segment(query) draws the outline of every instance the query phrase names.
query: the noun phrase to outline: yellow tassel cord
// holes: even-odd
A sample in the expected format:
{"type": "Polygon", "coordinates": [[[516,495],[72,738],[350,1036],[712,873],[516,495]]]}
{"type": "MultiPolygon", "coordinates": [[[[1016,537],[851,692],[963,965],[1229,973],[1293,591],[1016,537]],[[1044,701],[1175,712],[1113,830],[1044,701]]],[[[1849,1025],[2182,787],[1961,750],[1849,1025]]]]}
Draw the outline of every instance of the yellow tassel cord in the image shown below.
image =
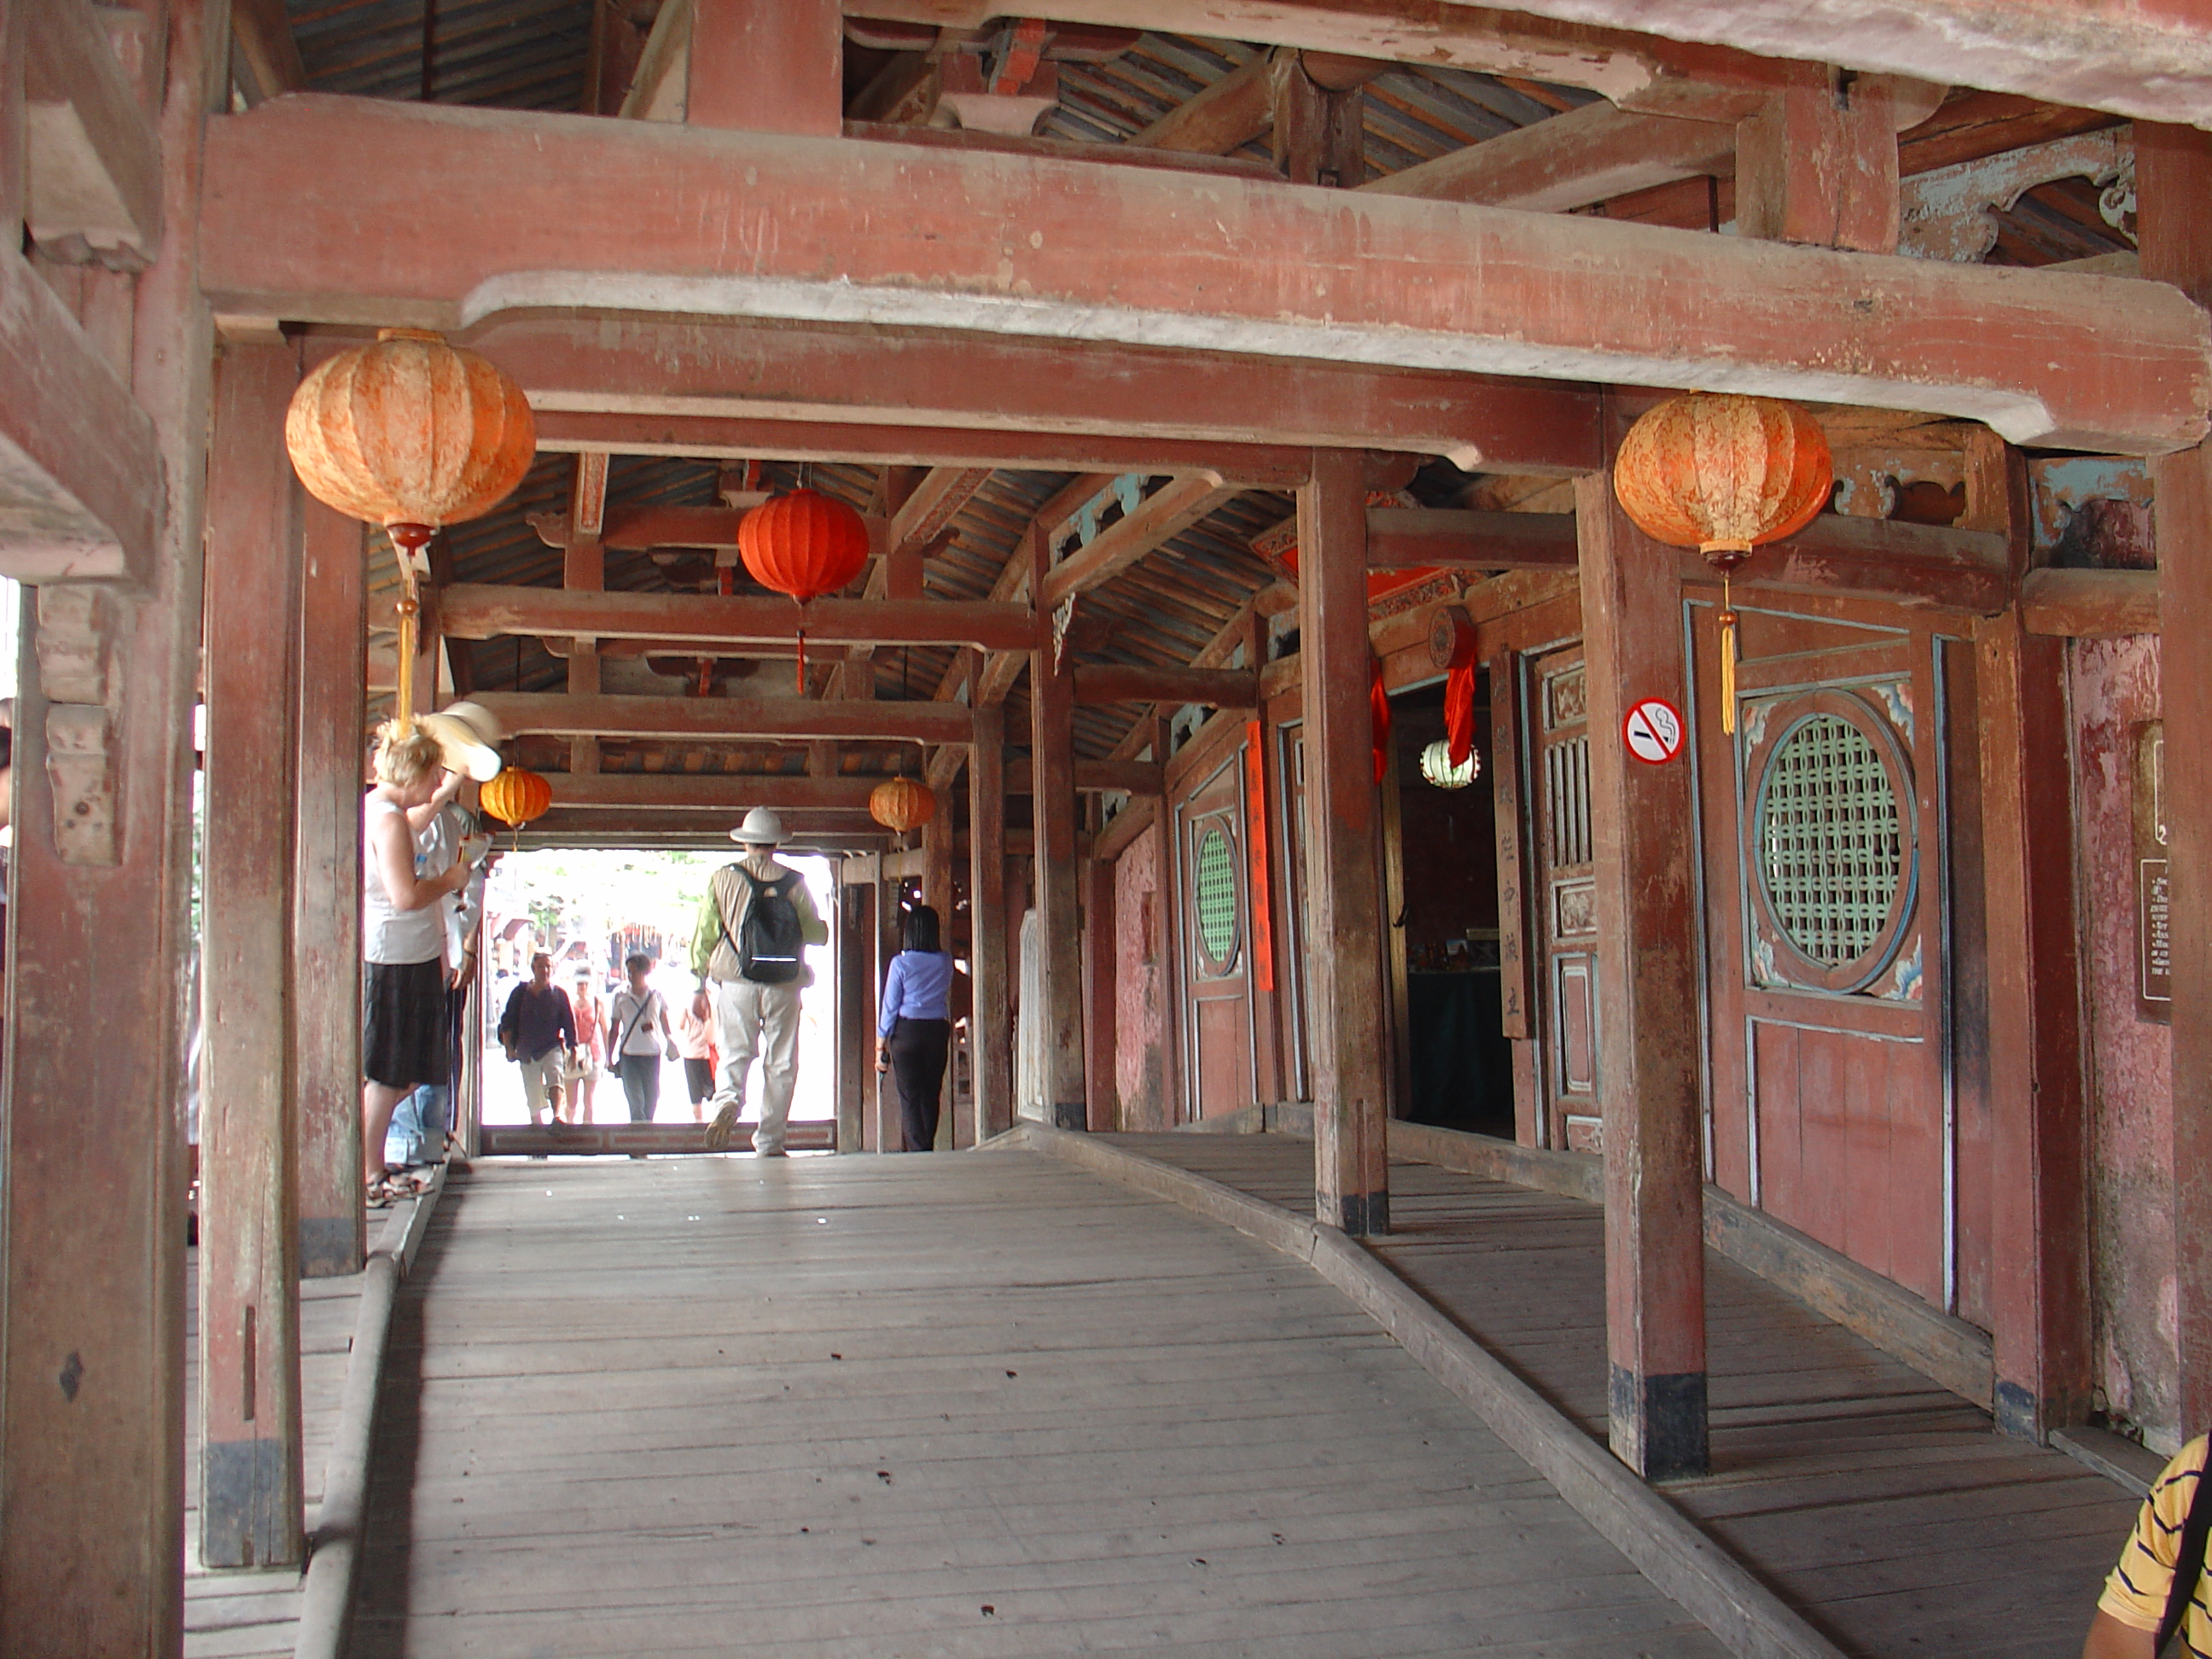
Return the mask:
{"type": "Polygon", "coordinates": [[[1733,607],[1729,571],[1723,569],[1723,604],[1717,618],[1720,624],[1721,713],[1724,734],[1733,736],[1737,727],[1736,685],[1738,615],[1733,607]]]}
{"type": "Polygon", "coordinates": [[[412,730],[414,722],[413,699],[417,628],[420,608],[416,579],[404,549],[401,556],[402,595],[398,605],[397,678],[395,729],[403,736],[412,730]]]}

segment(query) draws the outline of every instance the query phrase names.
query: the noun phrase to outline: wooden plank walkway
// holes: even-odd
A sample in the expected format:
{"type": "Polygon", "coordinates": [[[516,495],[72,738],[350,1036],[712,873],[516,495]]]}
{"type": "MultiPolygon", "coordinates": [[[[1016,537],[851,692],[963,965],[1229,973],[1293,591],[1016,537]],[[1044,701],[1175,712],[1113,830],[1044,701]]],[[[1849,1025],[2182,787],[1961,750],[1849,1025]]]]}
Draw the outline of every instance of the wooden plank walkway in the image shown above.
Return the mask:
{"type": "Polygon", "coordinates": [[[897,1158],[686,1159],[562,1168],[484,1164],[447,1194],[397,1309],[383,1401],[355,1658],[482,1654],[1038,1655],[1125,1650],[1316,1656],[1462,1654],[1711,1659],[1721,1651],[1365,1317],[1310,1269],[1223,1228],[1045,1158],[1003,1153],[897,1158]]]}
{"type": "MultiPolygon", "coordinates": [[[[1996,1437],[1987,1414],[1718,1255],[1707,1252],[1712,1477],[1668,1486],[1666,1493],[1840,1647],[1869,1659],[1935,1654],[2010,1659],[2075,1659],[2100,1585],[2135,1516],[2136,1500],[2063,1454],[1996,1437]]],[[[1591,1204],[1396,1159],[1391,1166],[1392,1234],[1377,1253],[1399,1273],[1596,1438],[1607,1432],[1602,1212],[1591,1204]]],[[[1285,1135],[1112,1136],[1115,1144],[1194,1171],[1306,1216],[1312,1212],[1312,1144],[1285,1135]]]]}
{"type": "MultiPolygon", "coordinates": [[[[303,1577],[301,1569],[210,1571],[198,1565],[200,1421],[198,1405],[198,1267],[197,1249],[187,1251],[185,1412],[186,1437],[185,1540],[185,1659],[289,1659],[295,1650],[303,1577]]],[[[303,1462],[307,1530],[315,1529],[356,1324],[363,1276],[302,1281],[301,1308],[303,1462]]]]}

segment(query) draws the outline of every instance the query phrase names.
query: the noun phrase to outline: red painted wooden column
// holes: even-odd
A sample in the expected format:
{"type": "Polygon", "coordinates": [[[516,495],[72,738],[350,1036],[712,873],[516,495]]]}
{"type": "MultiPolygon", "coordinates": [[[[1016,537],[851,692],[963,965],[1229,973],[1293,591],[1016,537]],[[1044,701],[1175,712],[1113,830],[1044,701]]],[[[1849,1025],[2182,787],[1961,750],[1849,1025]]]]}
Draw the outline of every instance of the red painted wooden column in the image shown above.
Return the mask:
{"type": "MultiPolygon", "coordinates": [[[[2047,804],[2069,800],[2072,787],[2064,641],[2027,634],[2017,607],[1977,624],[1975,689],[1980,788],[1989,1095],[1991,1102],[1991,1237],[2012,1242],[1990,1258],[1995,1416],[2002,1431],[2040,1442],[2051,1429],[2084,1421],[2091,1403],[2091,1340],[2087,1249],[2087,1119],[2075,927],[2074,820],[2047,804]]],[[[1987,434],[1970,459],[1966,527],[2007,533],[2015,569],[2029,564],[2031,519],[2023,459],[1987,434]]]]}
{"type": "Polygon", "coordinates": [[[691,125],[836,137],[842,131],[842,10],[837,0],[694,0],[689,63],[686,120],[691,125]]]}
{"type": "MultiPolygon", "coordinates": [[[[2201,1214],[2212,1187],[2212,792],[2205,775],[2205,757],[2212,753],[2212,658],[2201,643],[2212,636],[2212,446],[2154,460],[2161,615],[2161,696],[2165,735],[2167,853],[2172,888],[2171,1019],[2174,1185],[2172,1196],[2176,1245],[2181,1421],[2192,1435],[2212,1425],[2212,1237],[2201,1214]]],[[[2136,130],[2142,276],[2175,283],[2201,304],[2212,303],[2212,134],[2139,122],[2136,130]]]]}
{"type": "Polygon", "coordinates": [[[1119,1103],[1116,1059],[1117,934],[1115,912],[1115,865],[1109,861],[1087,858],[1082,860],[1081,875],[1085,938],[1084,976],[1087,1126],[1095,1132],[1111,1133],[1119,1127],[1119,1103]]]}
{"type": "Polygon", "coordinates": [[[975,708],[969,774],[970,796],[971,1028],[974,1063],[975,1139],[979,1143],[1013,1127],[1013,1024],[1009,975],[1005,811],[1005,711],[996,703],[975,708]]]}
{"type": "Polygon", "coordinates": [[[366,1256],[366,1214],[362,1203],[360,911],[365,708],[366,568],[362,525],[302,495],[303,546],[297,733],[297,811],[291,1000],[293,1064],[299,1128],[297,1173],[300,1267],[302,1277],[339,1276],[360,1271],[366,1256]]]}
{"type": "MultiPolygon", "coordinates": [[[[182,1648],[185,1142],[180,1133],[180,996],[191,851],[191,718],[200,635],[201,519],[211,329],[198,293],[194,239],[173,234],[137,285],[130,360],[133,395],[156,422],[166,484],[153,479],[161,556],[153,587],[42,588],[27,612],[15,731],[12,932],[5,1028],[5,1241],[0,1267],[0,1652],[18,1659],[176,1654],[182,1648]]],[[[204,51],[199,8],[170,9],[161,120],[167,222],[189,226],[195,208],[199,136],[228,54],[204,51]]]]}
{"type": "MultiPolygon", "coordinates": [[[[1085,1092],[1082,957],[1084,946],[1080,911],[1073,738],[1073,666],[1057,649],[1052,617],[1040,613],[1040,644],[1030,659],[1036,897],[1040,925],[1044,1031],[1044,1102],[1047,1122],[1062,1129],[1082,1130],[1089,1127],[1085,1092]]],[[[1051,554],[1043,537],[1032,528],[1027,538],[1027,553],[1035,562],[1030,592],[1042,592],[1051,554]]]]}
{"type": "Polygon", "coordinates": [[[1708,1462],[1699,1035],[1692,773],[1686,751],[1658,766],[1632,759],[1620,737],[1625,716],[1639,699],[1658,696],[1688,714],[1676,554],[1644,538],[1617,507],[1607,472],[1577,481],[1577,510],[1589,702],[1596,915],[1601,935],[1616,945],[1599,986],[1609,1363],[1610,1444],[1617,1455],[1649,1480],[1701,1473],[1708,1462]]]}
{"type": "Polygon", "coordinates": [[[1318,1219],[1358,1237],[1389,1231],[1387,1140],[1389,1106],[1381,907],[1382,876],[1376,858],[1378,803],[1372,763],[1371,667],[1365,574],[1366,459],[1361,452],[1316,451],[1310,480],[1297,493],[1297,537],[1301,551],[1300,652],[1307,772],[1310,1044],[1316,1132],[1316,1200],[1318,1219]]]}
{"type": "Polygon", "coordinates": [[[921,829],[921,848],[922,853],[921,902],[937,909],[948,938],[954,914],[953,860],[954,826],[949,802],[939,799],[934,816],[921,829]]]}
{"type": "Polygon", "coordinates": [[[289,999],[293,920],[295,717],[301,562],[295,486],[283,441],[285,409],[300,374],[295,353],[283,346],[233,346],[218,365],[207,506],[205,823],[203,940],[205,964],[200,1259],[201,1560],[211,1567],[295,1564],[303,1557],[295,1151],[289,999]]]}
{"type": "Polygon", "coordinates": [[[863,1107],[874,1061],[874,994],[869,978],[873,964],[875,884],[842,875],[837,895],[838,914],[836,1006],[837,1037],[835,1097],[839,1152],[854,1152],[863,1149],[863,1107]]]}

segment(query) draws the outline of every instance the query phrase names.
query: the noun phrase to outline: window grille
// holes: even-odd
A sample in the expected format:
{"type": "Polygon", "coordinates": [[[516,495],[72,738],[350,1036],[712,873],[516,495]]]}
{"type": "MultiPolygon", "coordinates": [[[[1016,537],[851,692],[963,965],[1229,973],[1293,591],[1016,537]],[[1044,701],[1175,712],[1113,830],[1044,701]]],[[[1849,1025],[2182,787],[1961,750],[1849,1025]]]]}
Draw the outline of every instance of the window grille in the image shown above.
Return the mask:
{"type": "Polygon", "coordinates": [[[1766,767],[1758,803],[1759,866],[1771,914],[1790,943],[1811,961],[1835,969],[1864,957],[1881,944],[1905,875],[1906,849],[1898,795],[1888,770],[1869,737],[1847,719],[1818,713],[1804,719],[1775,747],[1766,767]]]}
{"type": "Polygon", "coordinates": [[[1209,963],[1225,966],[1234,953],[1237,935],[1237,894],[1233,861],[1228,839],[1219,827],[1208,827],[1202,834],[1197,852],[1194,890],[1196,923],[1200,945],[1209,963]]]}

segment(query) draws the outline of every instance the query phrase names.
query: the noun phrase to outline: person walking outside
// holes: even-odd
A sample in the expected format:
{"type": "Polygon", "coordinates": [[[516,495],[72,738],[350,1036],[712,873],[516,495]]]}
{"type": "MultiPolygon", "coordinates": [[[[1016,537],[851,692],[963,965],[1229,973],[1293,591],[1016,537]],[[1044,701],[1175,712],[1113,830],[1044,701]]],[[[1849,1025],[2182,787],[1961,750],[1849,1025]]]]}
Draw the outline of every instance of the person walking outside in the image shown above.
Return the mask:
{"type": "Polygon", "coordinates": [[[951,1042],[950,993],[953,975],[953,958],[941,948],[939,915],[933,907],[920,904],[906,913],[901,950],[892,959],[880,1000],[877,1071],[894,1070],[901,1103],[902,1150],[909,1153],[933,1150],[939,1121],[942,1088],[951,1042]]]}
{"type": "Polygon", "coordinates": [[[702,981],[677,1014],[675,1029],[678,1054],[681,1058],[695,1122],[702,1121],[704,1103],[713,1097],[715,1089],[713,1009],[705,983],[702,981]]]}
{"type": "Polygon", "coordinates": [[[592,988],[593,970],[587,965],[577,968],[570,1002],[577,1034],[577,1055],[574,1064],[568,1069],[568,1079],[575,1097],[569,1114],[572,1121],[587,1125],[594,1121],[594,1094],[603,1060],[611,1064],[613,1057],[606,1029],[606,1010],[592,988]]]}
{"type": "Polygon", "coordinates": [[[714,874],[695,934],[692,967],[712,983],[720,1067],[714,1099],[718,1109],[707,1137],[710,1151],[724,1148],[744,1105],[748,1073],[757,1053],[762,1070],[760,1115],[753,1149],[761,1158],[784,1157],[788,1114],[797,1080],[801,988],[810,977],[805,963],[805,945],[826,944],[829,935],[801,872],[779,862],[774,854],[785,837],[780,818],[770,810],[756,807],[731,836],[746,849],[744,856],[714,874]]]}
{"type": "Polygon", "coordinates": [[[668,1058],[674,1059],[678,1051],[665,999],[647,983],[653,959],[641,951],[625,957],[626,987],[614,996],[609,1017],[610,1067],[618,1069],[632,1123],[653,1121],[657,1110],[664,1045],[668,1058]]]}
{"type": "Polygon", "coordinates": [[[574,1058],[577,1042],[574,1013],[567,994],[553,984],[550,955],[540,951],[531,957],[532,977],[512,992],[499,1024],[498,1035],[508,1058],[521,1066],[526,1102],[533,1127],[543,1127],[540,1115],[550,1103],[555,1127],[562,1125],[563,1066],[574,1058]]]}

